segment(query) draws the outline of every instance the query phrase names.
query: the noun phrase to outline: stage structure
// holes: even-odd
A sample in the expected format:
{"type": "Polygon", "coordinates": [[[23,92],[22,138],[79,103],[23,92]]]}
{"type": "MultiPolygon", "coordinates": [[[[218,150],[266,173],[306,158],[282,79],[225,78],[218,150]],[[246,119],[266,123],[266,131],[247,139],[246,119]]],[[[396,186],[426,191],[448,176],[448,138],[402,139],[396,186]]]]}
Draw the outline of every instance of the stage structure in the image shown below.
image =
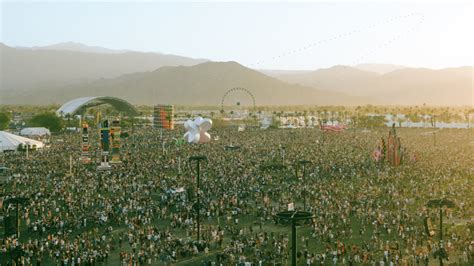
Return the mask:
{"type": "Polygon", "coordinates": [[[163,105],[159,104],[154,106],[153,125],[154,128],[159,129],[174,129],[174,115],[175,111],[174,109],[174,105],[163,105]]]}
{"type": "Polygon", "coordinates": [[[116,164],[114,163],[121,163],[120,157],[121,137],[121,131],[120,122],[117,118],[116,120],[112,121],[112,124],[110,128],[110,133],[112,148],[111,150],[110,163],[116,164]]]}
{"type": "Polygon", "coordinates": [[[101,157],[101,162],[98,168],[98,170],[107,170],[111,168],[109,164],[109,157],[110,141],[110,137],[109,133],[110,133],[109,125],[109,121],[107,120],[103,120],[100,124],[100,140],[102,152],[101,157]]]}
{"type": "Polygon", "coordinates": [[[110,105],[112,108],[121,113],[131,117],[139,115],[139,111],[131,104],[124,100],[119,98],[106,96],[94,96],[88,97],[77,98],[70,101],[62,105],[56,112],[57,115],[63,117],[67,115],[71,115],[72,116],[80,114],[84,114],[88,108],[95,107],[103,105],[110,105]]]}
{"type": "Polygon", "coordinates": [[[81,162],[85,164],[89,164],[91,162],[90,153],[89,131],[89,127],[87,123],[85,121],[82,125],[82,136],[81,155],[81,162]]]}

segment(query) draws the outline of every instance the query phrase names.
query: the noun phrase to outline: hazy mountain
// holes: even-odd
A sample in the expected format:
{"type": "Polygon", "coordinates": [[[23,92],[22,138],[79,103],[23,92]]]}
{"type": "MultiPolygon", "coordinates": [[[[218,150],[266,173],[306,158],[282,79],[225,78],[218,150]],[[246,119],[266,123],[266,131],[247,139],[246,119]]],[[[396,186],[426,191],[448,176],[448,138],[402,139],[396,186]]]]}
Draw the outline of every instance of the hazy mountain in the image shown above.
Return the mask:
{"type": "Polygon", "coordinates": [[[177,67],[162,67],[154,71],[129,74],[111,79],[104,79],[79,85],[50,89],[42,89],[34,90],[31,94],[35,97],[30,97],[26,94],[14,94],[9,96],[7,101],[12,103],[27,102],[34,104],[61,103],[77,97],[103,95],[121,97],[135,104],[145,104],[149,105],[161,103],[205,105],[219,106],[222,98],[226,91],[235,87],[242,87],[251,91],[255,98],[257,105],[285,105],[308,104],[354,104],[363,100],[332,92],[322,91],[316,89],[298,85],[291,85],[253,70],[246,68],[236,62],[209,62],[188,67],[181,66],[177,67]]]}
{"type": "Polygon", "coordinates": [[[405,66],[389,64],[370,64],[366,63],[368,64],[360,64],[356,66],[357,69],[365,71],[374,72],[380,74],[384,74],[397,70],[401,69],[406,68],[405,66]]]}
{"type": "Polygon", "coordinates": [[[278,70],[266,69],[257,70],[264,74],[269,76],[276,77],[283,75],[289,75],[302,74],[306,74],[312,72],[312,70],[278,70]]]}
{"type": "Polygon", "coordinates": [[[40,50],[53,50],[72,51],[90,53],[96,53],[115,54],[120,53],[131,52],[128,50],[117,50],[96,46],[89,46],[81,43],[73,42],[63,42],[65,43],[60,43],[46,46],[38,47],[39,46],[31,47],[14,47],[17,48],[21,49],[40,50]]]}
{"type": "Polygon", "coordinates": [[[16,90],[21,91],[33,89],[43,89],[57,87],[63,87],[68,85],[91,81],[103,78],[113,78],[124,74],[137,72],[150,71],[163,66],[189,66],[205,62],[208,60],[187,58],[181,56],[152,53],[133,52],[115,53],[95,53],[61,50],[37,49],[22,49],[12,48],[0,43],[0,63],[1,67],[0,72],[0,91],[16,90]]]}
{"type": "Polygon", "coordinates": [[[24,48],[12,48],[0,43],[0,103],[36,104],[60,103],[75,97],[93,95],[113,95],[122,97],[138,104],[151,104],[162,102],[181,104],[218,104],[225,91],[234,87],[244,87],[254,92],[258,104],[264,105],[277,104],[281,105],[300,104],[389,104],[420,105],[424,103],[431,105],[473,105],[473,67],[452,68],[439,70],[408,68],[394,69],[401,66],[378,64],[366,64],[355,67],[339,66],[311,71],[263,70],[259,72],[244,67],[236,63],[212,63],[202,59],[195,59],[172,55],[114,50],[98,47],[91,47],[75,43],[65,43],[46,47],[24,48]]]}
{"type": "Polygon", "coordinates": [[[465,105],[474,106],[474,67],[460,67],[458,68],[450,68],[437,70],[418,68],[397,70],[381,76],[375,86],[371,88],[374,94],[378,95],[377,99],[383,103],[388,103],[393,102],[411,104],[420,104],[425,103],[431,105],[465,105]],[[383,88],[383,95],[379,92],[383,88]]]}
{"type": "Polygon", "coordinates": [[[473,80],[474,76],[473,67],[465,67],[436,70],[416,68],[405,68],[389,72],[385,74],[378,74],[374,72],[364,71],[356,68],[345,66],[337,66],[327,69],[321,69],[311,72],[291,74],[286,73],[273,75],[279,79],[290,83],[313,87],[320,89],[339,92],[360,97],[374,99],[369,103],[378,104],[389,104],[420,105],[424,103],[431,105],[473,105],[473,80]]]}
{"type": "Polygon", "coordinates": [[[364,71],[354,68],[340,65],[325,69],[319,69],[315,71],[295,73],[289,72],[285,72],[281,74],[277,74],[271,75],[287,82],[318,88],[331,89],[329,90],[343,92],[348,90],[353,94],[357,94],[357,91],[350,91],[351,88],[360,86],[366,84],[367,80],[371,80],[378,77],[378,74],[371,72],[364,71]]]}

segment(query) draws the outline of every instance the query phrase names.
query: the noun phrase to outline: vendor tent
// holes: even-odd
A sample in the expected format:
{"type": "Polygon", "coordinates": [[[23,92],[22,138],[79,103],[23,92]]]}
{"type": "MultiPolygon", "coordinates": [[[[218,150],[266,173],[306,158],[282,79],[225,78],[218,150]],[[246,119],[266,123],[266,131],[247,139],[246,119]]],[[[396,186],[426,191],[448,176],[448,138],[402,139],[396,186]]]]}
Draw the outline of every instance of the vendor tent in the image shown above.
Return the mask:
{"type": "Polygon", "coordinates": [[[41,137],[46,136],[50,136],[51,134],[49,129],[42,127],[27,127],[29,128],[24,128],[20,131],[20,135],[23,136],[41,137]]]}
{"type": "Polygon", "coordinates": [[[20,144],[25,145],[23,146],[29,145],[30,148],[35,148],[39,149],[44,147],[44,146],[43,142],[27,138],[9,133],[4,131],[0,131],[0,149],[1,151],[12,150],[17,150],[20,144]]]}

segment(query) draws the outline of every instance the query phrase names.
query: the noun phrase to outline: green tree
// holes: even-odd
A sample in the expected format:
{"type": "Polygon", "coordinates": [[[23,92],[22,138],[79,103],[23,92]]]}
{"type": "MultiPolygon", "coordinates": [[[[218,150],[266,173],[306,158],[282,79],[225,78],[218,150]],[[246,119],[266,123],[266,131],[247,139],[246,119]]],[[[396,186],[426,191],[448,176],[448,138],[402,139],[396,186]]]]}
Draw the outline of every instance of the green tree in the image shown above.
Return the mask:
{"type": "Polygon", "coordinates": [[[359,115],[353,120],[356,127],[361,128],[371,128],[384,127],[385,125],[385,120],[384,116],[375,116],[359,115]]]}
{"type": "Polygon", "coordinates": [[[60,117],[56,116],[56,114],[52,113],[41,113],[43,114],[34,115],[28,123],[28,125],[38,127],[43,127],[47,128],[52,132],[58,132],[63,128],[64,122],[60,117]]]}
{"type": "Polygon", "coordinates": [[[11,119],[9,114],[7,113],[0,113],[0,129],[2,130],[7,128],[11,119]]]}

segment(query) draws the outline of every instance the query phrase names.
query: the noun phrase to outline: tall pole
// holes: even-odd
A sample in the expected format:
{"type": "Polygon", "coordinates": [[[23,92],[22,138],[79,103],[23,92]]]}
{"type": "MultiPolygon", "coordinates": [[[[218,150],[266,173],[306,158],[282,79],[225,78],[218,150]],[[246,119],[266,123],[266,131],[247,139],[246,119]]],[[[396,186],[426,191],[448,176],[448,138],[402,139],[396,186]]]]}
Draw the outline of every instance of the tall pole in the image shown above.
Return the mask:
{"type": "Polygon", "coordinates": [[[200,162],[201,161],[197,160],[197,237],[198,243],[200,240],[200,162]]]}
{"type": "Polygon", "coordinates": [[[305,183],[306,179],[306,172],[305,168],[306,164],[310,163],[310,161],[306,160],[300,160],[299,163],[300,164],[303,166],[303,171],[302,182],[304,187],[303,188],[303,211],[306,211],[306,187],[305,183]]]}
{"type": "Polygon", "coordinates": [[[448,255],[443,245],[443,206],[447,206],[445,207],[450,208],[456,207],[453,201],[446,199],[434,199],[429,201],[428,202],[427,206],[430,207],[438,207],[439,211],[439,218],[440,222],[439,229],[439,245],[438,250],[435,254],[435,258],[437,255],[439,259],[439,265],[442,266],[443,264],[443,259],[448,259],[448,255]]]}
{"type": "Polygon", "coordinates": [[[293,218],[292,221],[292,265],[294,266],[298,265],[295,263],[297,262],[296,259],[297,247],[296,249],[297,237],[296,226],[296,222],[293,218]]]}
{"type": "Polygon", "coordinates": [[[305,164],[303,164],[303,187],[304,185],[303,190],[303,202],[304,204],[303,211],[306,211],[306,183],[305,185],[306,177],[305,164]]]}
{"type": "Polygon", "coordinates": [[[69,166],[69,175],[72,176],[72,155],[70,155],[69,166]]]}
{"type": "Polygon", "coordinates": [[[291,265],[296,266],[297,264],[297,255],[296,257],[297,249],[297,231],[296,226],[298,225],[302,225],[301,222],[307,221],[311,220],[313,216],[311,213],[303,211],[284,211],[279,213],[275,216],[278,222],[279,222],[283,221],[285,224],[289,224],[286,222],[291,222],[291,243],[292,247],[291,248],[292,252],[291,265]]]}
{"type": "MultiPolygon", "coordinates": [[[[439,208],[440,224],[439,236],[440,240],[439,245],[439,249],[441,249],[441,247],[443,239],[443,229],[442,224],[443,226],[442,213],[442,207],[441,204],[439,208]]],[[[443,258],[440,253],[439,258],[439,265],[442,266],[443,266],[443,258]]]]}
{"type": "Polygon", "coordinates": [[[282,161],[282,164],[284,164],[285,160],[285,155],[286,147],[284,146],[280,148],[281,157],[282,161]]]}
{"type": "Polygon", "coordinates": [[[17,230],[16,234],[18,241],[20,237],[20,226],[19,209],[19,203],[17,200],[16,205],[16,214],[17,230]]]}
{"type": "Polygon", "coordinates": [[[196,218],[197,224],[197,241],[200,241],[200,161],[205,160],[207,160],[208,159],[204,156],[193,156],[188,159],[191,161],[196,161],[197,181],[197,208],[196,206],[197,212],[196,218]]]}
{"type": "Polygon", "coordinates": [[[163,129],[160,129],[160,135],[161,143],[161,147],[162,155],[166,154],[165,153],[165,144],[166,144],[164,139],[163,136],[163,129]]]}

